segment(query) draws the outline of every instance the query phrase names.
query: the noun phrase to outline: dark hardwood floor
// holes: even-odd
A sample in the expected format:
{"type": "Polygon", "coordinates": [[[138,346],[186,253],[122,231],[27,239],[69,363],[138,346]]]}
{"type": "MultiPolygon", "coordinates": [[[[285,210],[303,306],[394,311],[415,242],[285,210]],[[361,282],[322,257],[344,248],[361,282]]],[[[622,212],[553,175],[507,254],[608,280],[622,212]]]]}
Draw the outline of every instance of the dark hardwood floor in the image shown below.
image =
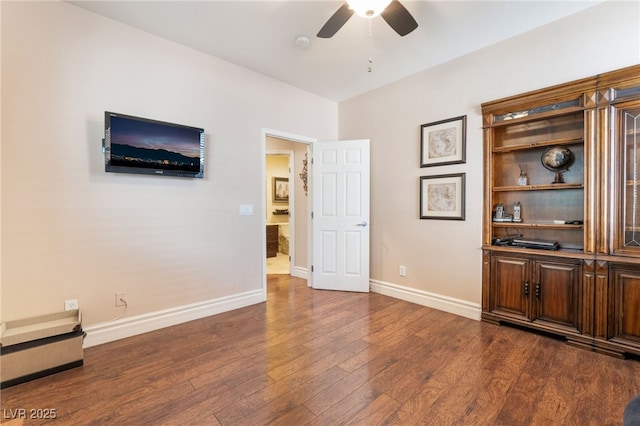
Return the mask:
{"type": "MultiPolygon", "coordinates": [[[[1,390],[2,421],[12,425],[23,421],[9,420],[9,410],[54,408],[58,417],[49,423],[64,425],[345,425],[620,425],[625,404],[640,391],[640,361],[622,360],[576,348],[557,340],[515,329],[478,322],[378,294],[360,294],[310,290],[305,281],[284,275],[268,276],[268,302],[99,346],[85,349],[85,366],[1,390]]],[[[23,424],[43,424],[47,421],[26,419],[23,424]]]]}

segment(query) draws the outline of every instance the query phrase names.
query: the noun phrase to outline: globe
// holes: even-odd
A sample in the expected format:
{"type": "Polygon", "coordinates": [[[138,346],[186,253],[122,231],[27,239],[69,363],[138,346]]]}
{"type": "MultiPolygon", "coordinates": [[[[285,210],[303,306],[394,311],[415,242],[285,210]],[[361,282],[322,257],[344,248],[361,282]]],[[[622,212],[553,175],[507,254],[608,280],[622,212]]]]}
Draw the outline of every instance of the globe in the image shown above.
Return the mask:
{"type": "Polygon", "coordinates": [[[555,172],[555,179],[553,183],[564,183],[562,172],[566,172],[574,159],[574,155],[567,147],[561,146],[554,146],[546,149],[541,156],[541,161],[544,167],[555,172]]]}

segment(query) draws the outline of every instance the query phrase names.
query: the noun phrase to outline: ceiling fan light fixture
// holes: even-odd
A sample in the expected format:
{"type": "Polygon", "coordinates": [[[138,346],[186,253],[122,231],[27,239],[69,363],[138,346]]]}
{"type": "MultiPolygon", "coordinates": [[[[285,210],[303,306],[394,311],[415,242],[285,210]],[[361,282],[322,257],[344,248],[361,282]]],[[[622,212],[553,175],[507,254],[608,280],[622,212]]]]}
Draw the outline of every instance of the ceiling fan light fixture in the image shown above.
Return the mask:
{"type": "Polygon", "coordinates": [[[349,7],[354,10],[357,15],[367,18],[372,18],[380,15],[391,2],[391,0],[347,0],[349,7]]]}

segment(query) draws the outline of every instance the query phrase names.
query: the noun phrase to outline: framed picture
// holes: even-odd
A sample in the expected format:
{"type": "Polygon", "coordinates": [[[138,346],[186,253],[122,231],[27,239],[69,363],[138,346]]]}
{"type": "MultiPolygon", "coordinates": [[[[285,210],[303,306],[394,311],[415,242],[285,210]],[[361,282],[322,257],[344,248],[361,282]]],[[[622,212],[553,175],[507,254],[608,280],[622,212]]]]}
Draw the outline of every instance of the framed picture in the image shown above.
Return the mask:
{"type": "Polygon", "coordinates": [[[421,125],[421,160],[420,167],[426,167],[453,164],[465,163],[466,159],[466,116],[462,116],[421,125]]]}
{"type": "Polygon", "coordinates": [[[455,173],[420,177],[420,219],[465,220],[465,173],[455,173]]]}
{"type": "Polygon", "coordinates": [[[289,199],[289,179],[281,177],[273,177],[273,202],[279,202],[288,203],[289,199]]]}

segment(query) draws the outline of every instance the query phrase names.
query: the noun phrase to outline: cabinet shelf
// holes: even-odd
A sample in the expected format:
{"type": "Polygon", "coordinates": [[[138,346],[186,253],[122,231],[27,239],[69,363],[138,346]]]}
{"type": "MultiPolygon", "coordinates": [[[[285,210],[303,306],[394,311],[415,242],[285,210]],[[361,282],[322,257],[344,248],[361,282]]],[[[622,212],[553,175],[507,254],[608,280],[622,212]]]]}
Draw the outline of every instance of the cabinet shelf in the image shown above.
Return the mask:
{"type": "Polygon", "coordinates": [[[498,228],[528,228],[549,229],[578,230],[583,229],[583,225],[577,224],[565,224],[543,223],[536,223],[514,222],[492,222],[492,226],[498,228]]]}
{"type": "Polygon", "coordinates": [[[579,249],[567,248],[561,247],[557,250],[547,250],[509,246],[489,245],[483,246],[483,250],[494,252],[501,252],[506,254],[517,253],[531,255],[531,254],[536,255],[546,256],[550,258],[556,258],[589,259],[588,255],[584,254],[583,250],[579,249]]]}
{"type": "Polygon", "coordinates": [[[491,189],[495,192],[522,191],[530,191],[553,190],[580,189],[585,186],[581,183],[561,183],[557,184],[530,185],[522,186],[498,186],[491,189]]]}
{"type": "Polygon", "coordinates": [[[569,100],[560,104],[553,104],[546,107],[535,107],[528,111],[523,111],[507,113],[498,113],[492,114],[493,120],[486,119],[487,122],[491,122],[492,127],[506,126],[537,121],[547,118],[552,118],[582,112],[584,108],[581,98],[569,100]]]}
{"type": "Polygon", "coordinates": [[[504,146],[494,147],[493,150],[494,153],[508,153],[516,151],[528,150],[537,148],[561,145],[568,145],[583,144],[583,138],[562,138],[560,139],[556,139],[525,144],[520,144],[508,146],[504,146]]]}

